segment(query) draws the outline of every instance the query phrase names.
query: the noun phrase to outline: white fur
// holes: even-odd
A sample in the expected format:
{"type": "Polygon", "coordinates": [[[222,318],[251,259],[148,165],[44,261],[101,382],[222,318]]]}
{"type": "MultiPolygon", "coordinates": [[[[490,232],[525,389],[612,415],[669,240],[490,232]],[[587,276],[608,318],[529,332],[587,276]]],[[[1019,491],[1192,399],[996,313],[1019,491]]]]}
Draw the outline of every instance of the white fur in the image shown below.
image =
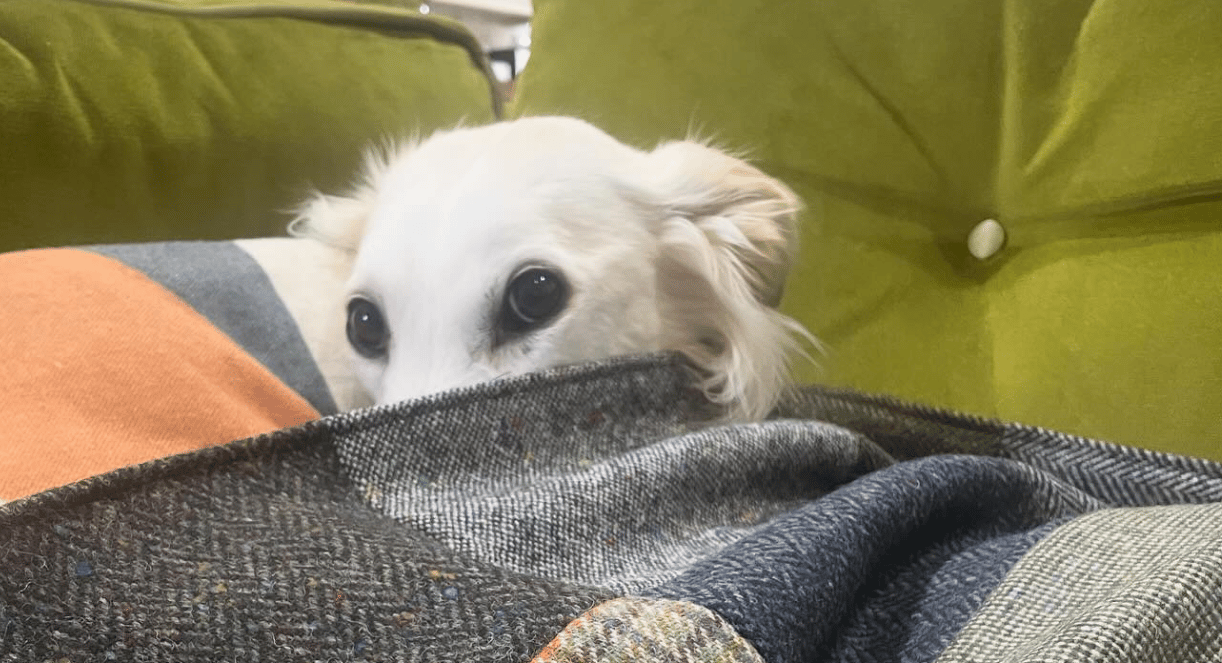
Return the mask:
{"type": "Polygon", "coordinates": [[[790,357],[801,353],[798,339],[814,340],[799,324],[775,310],[796,248],[795,217],[801,203],[787,187],[743,161],[694,141],[669,142],[648,153],[625,146],[589,124],[571,118],[539,117],[438,133],[426,140],[374,154],[367,161],[363,183],[346,196],[316,196],[305,205],[290,231],[356,251],[348,292],[379,303],[391,332],[388,356],[371,360],[354,355],[359,378],[378,404],[547,367],[626,354],[674,349],[689,358],[709,399],[724,406],[731,418],[754,419],[767,415],[788,383],[790,357]],[[549,324],[512,341],[495,343],[493,326],[510,277],[522,265],[539,263],[558,267],[571,288],[568,306],[549,324]]]}

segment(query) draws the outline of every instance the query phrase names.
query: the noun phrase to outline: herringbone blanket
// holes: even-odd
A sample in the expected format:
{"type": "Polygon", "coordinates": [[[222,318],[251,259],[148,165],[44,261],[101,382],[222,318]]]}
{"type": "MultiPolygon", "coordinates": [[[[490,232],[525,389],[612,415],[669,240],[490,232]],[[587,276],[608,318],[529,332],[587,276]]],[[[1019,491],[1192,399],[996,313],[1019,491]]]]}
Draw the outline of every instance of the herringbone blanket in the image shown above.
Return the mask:
{"type": "Polygon", "coordinates": [[[1032,429],[964,418],[849,393],[806,388],[774,420],[754,425],[707,425],[678,361],[654,358],[559,370],[403,405],[334,416],[305,426],[118,471],[6,505],[0,513],[0,648],[4,660],[353,661],[947,661],[1222,661],[1222,468],[1208,462],[1152,454],[1032,429]]]}
{"type": "Polygon", "coordinates": [[[719,425],[688,386],[687,368],[674,357],[643,357],[555,370],[393,406],[334,415],[293,428],[114,471],[0,506],[0,661],[767,661],[1222,661],[1222,466],[1205,461],[1164,455],[814,386],[798,390],[766,423],[719,425]]]}

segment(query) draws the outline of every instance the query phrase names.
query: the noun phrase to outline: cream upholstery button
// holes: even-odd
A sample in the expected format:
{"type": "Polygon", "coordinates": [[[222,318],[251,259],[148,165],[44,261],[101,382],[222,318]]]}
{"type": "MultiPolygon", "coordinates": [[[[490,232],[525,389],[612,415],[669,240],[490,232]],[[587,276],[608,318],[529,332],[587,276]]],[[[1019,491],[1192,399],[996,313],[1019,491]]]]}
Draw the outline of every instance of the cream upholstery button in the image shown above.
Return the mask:
{"type": "Polygon", "coordinates": [[[1003,226],[997,221],[993,219],[987,219],[977,224],[970,232],[967,239],[968,250],[976,259],[983,260],[990,258],[1004,247],[1006,240],[1006,232],[1003,226]]]}

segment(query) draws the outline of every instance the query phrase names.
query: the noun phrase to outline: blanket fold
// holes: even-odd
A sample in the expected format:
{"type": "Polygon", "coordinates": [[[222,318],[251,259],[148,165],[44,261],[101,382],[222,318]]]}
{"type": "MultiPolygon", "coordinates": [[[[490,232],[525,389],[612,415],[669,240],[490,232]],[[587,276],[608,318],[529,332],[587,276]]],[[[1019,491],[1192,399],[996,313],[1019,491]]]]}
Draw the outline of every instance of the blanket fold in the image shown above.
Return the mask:
{"type": "Polygon", "coordinates": [[[545,372],[390,406],[327,417],[300,427],[119,471],[0,507],[0,660],[179,660],[528,661],[826,661],[1221,660],[1222,466],[1155,454],[1020,426],[986,421],[843,391],[806,386],[765,423],[727,426],[710,418],[679,359],[668,356],[624,359],[545,372]]]}

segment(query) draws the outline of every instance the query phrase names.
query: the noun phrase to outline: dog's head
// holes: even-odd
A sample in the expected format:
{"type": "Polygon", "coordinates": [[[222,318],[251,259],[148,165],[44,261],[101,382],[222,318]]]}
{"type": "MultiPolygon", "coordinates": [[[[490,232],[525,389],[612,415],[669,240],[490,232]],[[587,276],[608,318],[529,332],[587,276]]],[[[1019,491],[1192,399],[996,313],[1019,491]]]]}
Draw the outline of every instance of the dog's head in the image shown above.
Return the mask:
{"type": "Polygon", "coordinates": [[[788,188],[743,161],[696,142],[669,142],[648,153],[632,149],[579,119],[533,118],[445,132],[369,159],[364,184],[347,197],[317,196],[304,207],[293,231],[356,250],[347,303],[347,331],[361,381],[379,404],[542,368],[619,355],[666,350],[682,352],[696,366],[704,392],[736,418],[759,418],[768,412],[787,383],[789,360],[805,330],[775,310],[796,246],[795,216],[800,203],[788,188]]]}

